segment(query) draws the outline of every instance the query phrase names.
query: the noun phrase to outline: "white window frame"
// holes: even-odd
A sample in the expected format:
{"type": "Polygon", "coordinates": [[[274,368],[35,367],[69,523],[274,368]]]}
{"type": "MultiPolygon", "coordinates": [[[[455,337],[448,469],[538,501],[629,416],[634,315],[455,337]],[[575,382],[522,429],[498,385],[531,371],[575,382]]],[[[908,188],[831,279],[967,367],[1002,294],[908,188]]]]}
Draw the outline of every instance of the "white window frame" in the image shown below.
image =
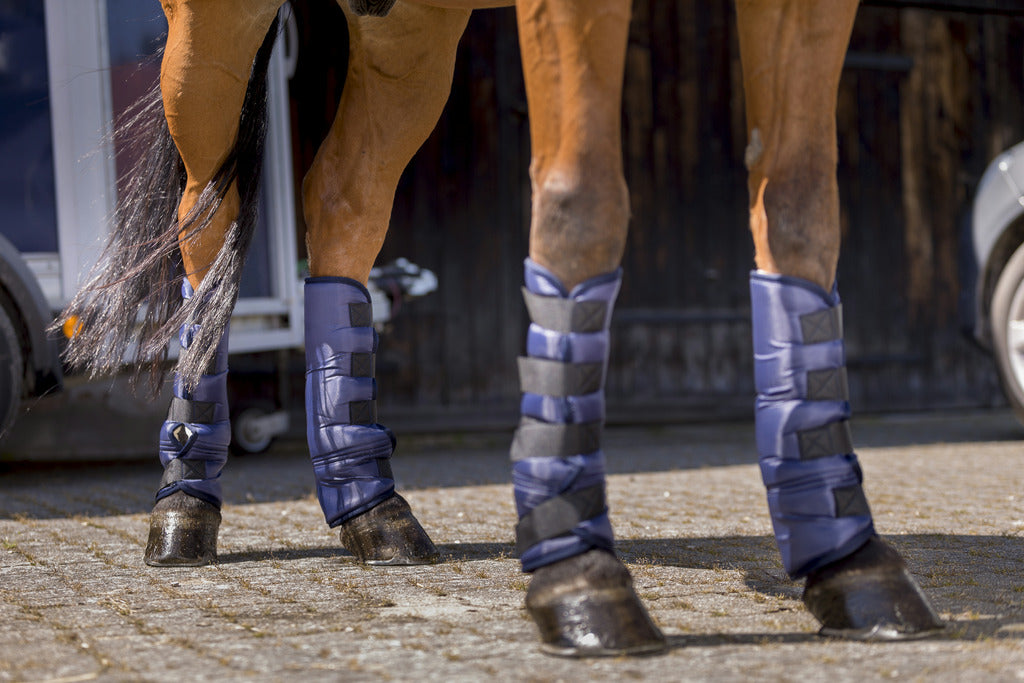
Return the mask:
{"type": "MultiPolygon", "coordinates": [[[[25,253],[25,260],[36,275],[49,302],[55,311],[67,303],[99,256],[110,227],[116,192],[116,175],[111,138],[112,110],[106,0],[45,0],[45,8],[59,253],[25,253]]],[[[277,41],[268,71],[269,115],[263,183],[274,191],[267,193],[265,224],[268,228],[271,296],[239,298],[232,321],[230,352],[250,352],[302,346],[302,293],[297,268],[297,254],[286,64],[282,39],[277,41]]]]}

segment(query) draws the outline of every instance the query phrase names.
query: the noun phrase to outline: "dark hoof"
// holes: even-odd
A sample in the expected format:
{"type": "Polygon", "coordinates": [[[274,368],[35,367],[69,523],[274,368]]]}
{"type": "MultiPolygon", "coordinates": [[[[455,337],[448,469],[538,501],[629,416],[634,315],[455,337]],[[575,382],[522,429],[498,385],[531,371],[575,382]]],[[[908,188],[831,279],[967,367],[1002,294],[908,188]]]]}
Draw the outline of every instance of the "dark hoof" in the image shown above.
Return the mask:
{"type": "Polygon", "coordinates": [[[413,514],[407,502],[400,495],[396,494],[369,510],[342,523],[340,527],[340,539],[343,547],[354,555],[360,562],[371,565],[412,565],[431,564],[437,562],[439,554],[436,548],[413,514]]]}
{"type": "Polygon", "coordinates": [[[179,491],[158,501],[151,512],[149,537],[144,557],[145,563],[152,566],[201,566],[216,561],[217,536],[221,517],[219,510],[211,504],[179,491]]]}
{"type": "Polygon", "coordinates": [[[548,654],[566,657],[589,657],[656,654],[666,648],[665,638],[653,622],[633,589],[629,572],[613,554],[600,550],[592,551],[537,569],[534,573],[526,598],[527,609],[540,631],[543,651],[548,654]]]}
{"type": "Polygon", "coordinates": [[[349,0],[349,5],[354,14],[358,16],[370,16],[383,17],[388,15],[396,0],[349,0]]]}
{"type": "Polygon", "coordinates": [[[867,641],[892,641],[925,638],[939,633],[946,627],[932,609],[926,597],[909,573],[900,555],[878,537],[873,537],[856,552],[809,574],[802,601],[822,625],[819,635],[867,641]]]}

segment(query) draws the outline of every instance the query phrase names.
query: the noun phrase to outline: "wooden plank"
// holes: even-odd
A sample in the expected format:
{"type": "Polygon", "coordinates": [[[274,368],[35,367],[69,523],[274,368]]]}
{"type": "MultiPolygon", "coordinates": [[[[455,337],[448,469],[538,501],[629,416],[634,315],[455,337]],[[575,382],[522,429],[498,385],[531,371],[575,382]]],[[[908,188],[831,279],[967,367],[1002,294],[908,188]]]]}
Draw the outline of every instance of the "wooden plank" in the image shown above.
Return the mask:
{"type": "MultiPolygon", "coordinates": [[[[866,1],[859,13],[838,101],[842,250],[838,277],[846,309],[852,397],[858,410],[986,405],[1000,401],[991,360],[965,343],[957,330],[959,230],[978,176],[995,153],[1024,138],[1024,19],[1007,14],[1000,3],[866,1]]],[[[746,229],[747,193],[742,159],[746,133],[733,3],[636,0],[628,47],[623,109],[623,154],[634,214],[624,261],[625,279],[617,308],[608,380],[609,403],[619,408],[748,402],[753,392],[747,275],[752,265],[752,245],[746,229]]],[[[452,96],[441,122],[403,177],[382,259],[403,255],[438,272],[441,290],[400,312],[382,345],[381,400],[383,405],[474,410],[515,405],[518,395],[513,357],[522,351],[526,320],[519,294],[529,223],[528,132],[513,10],[475,12],[460,49],[452,96]]],[[[338,77],[329,73],[296,81],[292,87],[311,88],[313,80],[338,77]]],[[[298,132],[301,150],[316,148],[304,130],[298,132]]],[[[318,107],[325,96],[307,97],[306,107],[318,107]]]]}
{"type": "Polygon", "coordinates": [[[1024,8],[1018,0],[862,0],[862,6],[886,7],[900,9],[919,9],[949,12],[962,12],[972,14],[982,14],[1016,16],[1024,16],[1024,8]]]}

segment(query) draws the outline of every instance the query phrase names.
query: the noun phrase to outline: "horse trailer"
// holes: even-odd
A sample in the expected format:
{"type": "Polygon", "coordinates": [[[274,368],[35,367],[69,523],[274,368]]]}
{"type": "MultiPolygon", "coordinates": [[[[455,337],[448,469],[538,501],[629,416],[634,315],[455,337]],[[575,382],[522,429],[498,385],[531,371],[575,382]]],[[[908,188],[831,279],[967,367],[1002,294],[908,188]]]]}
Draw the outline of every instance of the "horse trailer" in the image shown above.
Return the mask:
{"type": "MultiPolygon", "coordinates": [[[[65,384],[59,353],[60,341],[45,330],[79,288],[100,256],[120,191],[131,168],[139,161],[113,133],[118,122],[131,115],[132,104],[157,83],[166,21],[159,4],[124,0],[15,0],[0,5],[0,184],[0,386],[0,442],[25,398],[51,393],[65,384]]],[[[303,345],[302,281],[305,265],[299,260],[288,81],[295,69],[295,24],[287,8],[282,10],[284,30],[275,47],[268,72],[268,124],[260,204],[260,223],[248,253],[239,296],[231,322],[230,354],[247,354],[298,349],[303,345]]],[[[274,401],[239,390],[240,400],[232,402],[233,444],[237,452],[259,452],[288,428],[287,382],[273,382],[274,401]]],[[[379,328],[391,318],[395,296],[407,301],[436,290],[436,275],[400,257],[386,265],[374,268],[367,284],[373,303],[373,323],[379,328]]],[[[285,374],[286,355],[276,356],[277,375],[285,374]]],[[[178,352],[174,340],[169,352],[172,357],[178,352]]]]}
{"type": "MultiPolygon", "coordinates": [[[[63,384],[57,339],[45,332],[55,314],[70,300],[100,255],[116,203],[119,181],[134,163],[112,136],[115,123],[158,78],[160,45],[167,26],[159,4],[120,0],[16,0],[0,5],[0,160],[0,336],[0,436],[8,429],[23,398],[48,393],[63,384]]],[[[301,277],[295,238],[296,228],[287,91],[288,62],[280,40],[270,67],[269,101],[270,117],[266,146],[267,161],[261,200],[261,224],[251,248],[232,325],[230,352],[254,352],[297,347],[302,343],[301,277]]]]}

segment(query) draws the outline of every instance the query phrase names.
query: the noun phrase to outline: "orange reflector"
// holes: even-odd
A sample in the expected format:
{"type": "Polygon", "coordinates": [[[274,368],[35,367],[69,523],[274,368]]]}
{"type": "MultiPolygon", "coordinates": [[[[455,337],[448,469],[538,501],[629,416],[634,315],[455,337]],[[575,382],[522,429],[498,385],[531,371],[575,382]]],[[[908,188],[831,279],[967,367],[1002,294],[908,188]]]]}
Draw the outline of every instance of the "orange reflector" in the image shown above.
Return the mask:
{"type": "Polygon", "coordinates": [[[73,338],[82,329],[82,325],[78,316],[72,316],[62,325],[62,330],[65,336],[69,339],[73,338]]]}

